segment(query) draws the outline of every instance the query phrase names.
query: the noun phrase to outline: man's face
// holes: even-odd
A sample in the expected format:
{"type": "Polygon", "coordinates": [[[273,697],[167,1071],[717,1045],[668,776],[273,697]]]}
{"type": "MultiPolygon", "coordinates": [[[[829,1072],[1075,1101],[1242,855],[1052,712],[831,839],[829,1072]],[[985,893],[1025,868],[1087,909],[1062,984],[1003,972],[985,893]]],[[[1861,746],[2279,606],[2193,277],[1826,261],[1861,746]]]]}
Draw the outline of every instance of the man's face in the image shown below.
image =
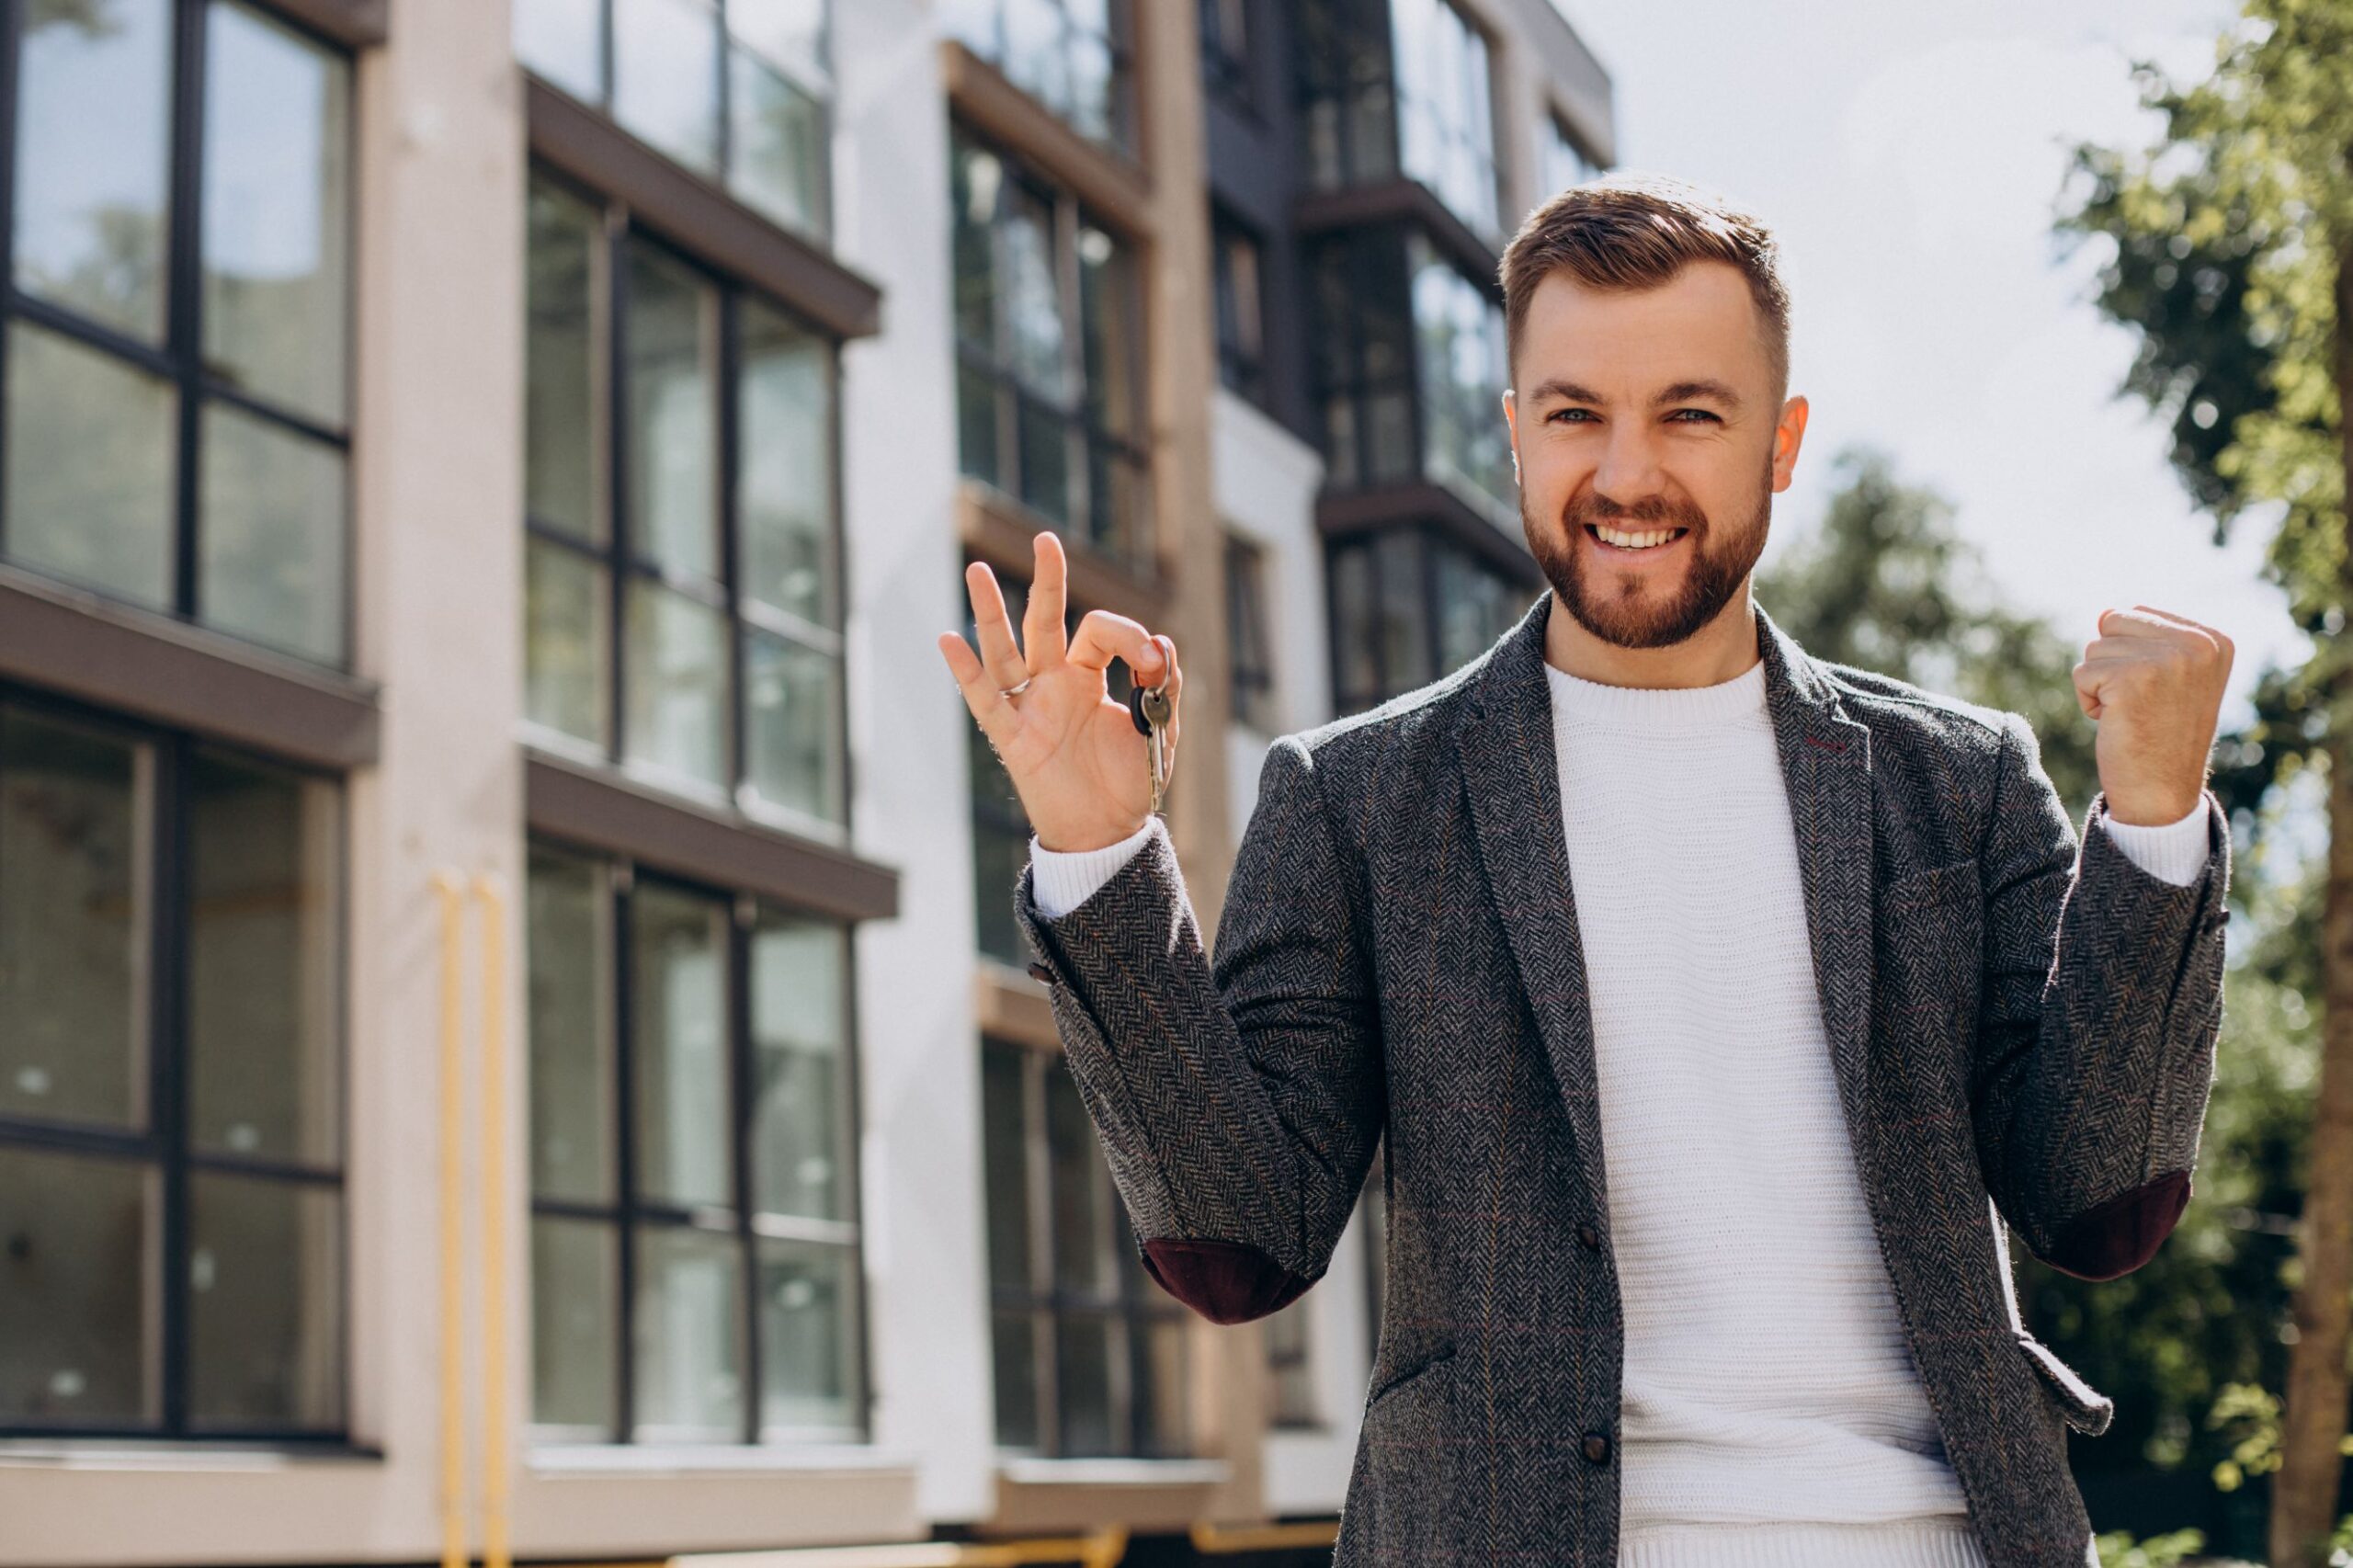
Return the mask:
{"type": "Polygon", "coordinates": [[[1529,546],[1563,606],[1593,636],[1623,648],[1654,648],[1682,642],[1714,619],[1739,592],[1764,549],[1773,494],[1787,488],[1806,418],[1804,399],[1779,400],[1761,317],[1741,272],[1726,262],[1690,263],[1665,285],[1640,291],[1590,290],[1560,268],[1542,278],[1529,301],[1506,407],[1520,482],[1520,511],[1529,546]]]}

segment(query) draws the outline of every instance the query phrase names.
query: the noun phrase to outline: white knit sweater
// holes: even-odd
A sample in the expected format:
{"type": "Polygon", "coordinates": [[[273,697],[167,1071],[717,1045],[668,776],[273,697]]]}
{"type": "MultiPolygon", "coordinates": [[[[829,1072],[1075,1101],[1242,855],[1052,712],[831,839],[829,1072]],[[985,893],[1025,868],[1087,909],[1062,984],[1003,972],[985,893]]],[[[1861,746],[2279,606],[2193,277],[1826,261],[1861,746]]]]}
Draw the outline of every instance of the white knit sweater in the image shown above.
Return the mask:
{"type": "MultiPolygon", "coordinates": [[[[1591,998],[1611,1233],[1624,1306],[1620,1564],[1625,1568],[1983,1568],[1984,1559],[1905,1341],[1853,1161],[1815,991],[1791,818],[1757,663],[1732,680],[1701,688],[1650,689],[1601,685],[1548,667],[1571,877],[1591,998]]],[[[1058,855],[1031,841],[1035,897],[1049,919],[1080,903],[1143,844],[1142,834],[1104,849],[1058,855]]],[[[2206,859],[2206,802],[2176,824],[2106,827],[2134,864],[2186,886],[2206,859]]]]}

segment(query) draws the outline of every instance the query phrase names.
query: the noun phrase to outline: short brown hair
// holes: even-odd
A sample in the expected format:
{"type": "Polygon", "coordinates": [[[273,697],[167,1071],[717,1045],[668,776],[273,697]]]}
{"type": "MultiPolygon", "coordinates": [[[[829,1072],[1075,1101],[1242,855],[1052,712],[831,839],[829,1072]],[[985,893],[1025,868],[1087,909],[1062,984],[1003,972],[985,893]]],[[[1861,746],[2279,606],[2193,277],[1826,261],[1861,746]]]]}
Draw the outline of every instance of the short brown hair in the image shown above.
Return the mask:
{"type": "Polygon", "coordinates": [[[1721,198],[1680,180],[1654,175],[1614,174],[1563,190],[1531,213],[1507,244],[1499,269],[1506,304],[1507,363],[1516,372],[1517,350],[1532,295],[1544,277],[1563,267],[1582,285],[1607,290],[1642,290],[1664,285],[1693,261],[1721,259],[1744,274],[1765,326],[1765,340],[1778,392],[1786,396],[1790,352],[1790,297],[1779,273],[1777,242],[1761,222],[1721,198]]]}

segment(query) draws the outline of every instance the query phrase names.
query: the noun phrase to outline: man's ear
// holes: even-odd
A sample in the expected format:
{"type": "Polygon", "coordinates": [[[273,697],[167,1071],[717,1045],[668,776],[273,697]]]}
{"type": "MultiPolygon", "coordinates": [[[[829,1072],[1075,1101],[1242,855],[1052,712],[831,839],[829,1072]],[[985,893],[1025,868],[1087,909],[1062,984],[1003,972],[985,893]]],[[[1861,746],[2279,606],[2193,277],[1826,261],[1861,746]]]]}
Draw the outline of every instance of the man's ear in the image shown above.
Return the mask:
{"type": "Polygon", "coordinates": [[[1507,442],[1510,451],[1516,483],[1520,480],[1520,463],[1518,447],[1515,389],[1506,386],[1500,398],[1507,427],[1507,442]]]}
{"type": "Polygon", "coordinates": [[[1810,410],[1806,398],[1794,395],[1785,402],[1775,431],[1771,469],[1773,492],[1785,492],[1790,483],[1806,426],[1810,410]]]}

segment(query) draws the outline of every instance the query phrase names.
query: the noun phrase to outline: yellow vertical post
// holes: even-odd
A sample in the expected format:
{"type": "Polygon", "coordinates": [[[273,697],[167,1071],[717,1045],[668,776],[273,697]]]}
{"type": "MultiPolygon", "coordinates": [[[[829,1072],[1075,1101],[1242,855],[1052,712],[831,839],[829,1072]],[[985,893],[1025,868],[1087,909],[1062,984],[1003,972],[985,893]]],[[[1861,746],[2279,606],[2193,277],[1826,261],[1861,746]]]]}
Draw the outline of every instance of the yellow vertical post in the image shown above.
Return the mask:
{"type": "Polygon", "coordinates": [[[464,1515],[463,1300],[461,1214],[463,1082],[462,1075],[462,887],[453,872],[437,872],[432,881],[439,901],[441,975],[439,1037],[440,1256],[442,1496],[442,1568],[466,1568],[469,1562],[464,1515]]]}
{"type": "Polygon", "coordinates": [[[485,1401],[483,1417],[484,1568],[510,1568],[507,1433],[506,1210],[506,903],[494,879],[479,875],[472,885],[483,910],[483,1027],[482,1044],[483,1326],[485,1401]]]}

